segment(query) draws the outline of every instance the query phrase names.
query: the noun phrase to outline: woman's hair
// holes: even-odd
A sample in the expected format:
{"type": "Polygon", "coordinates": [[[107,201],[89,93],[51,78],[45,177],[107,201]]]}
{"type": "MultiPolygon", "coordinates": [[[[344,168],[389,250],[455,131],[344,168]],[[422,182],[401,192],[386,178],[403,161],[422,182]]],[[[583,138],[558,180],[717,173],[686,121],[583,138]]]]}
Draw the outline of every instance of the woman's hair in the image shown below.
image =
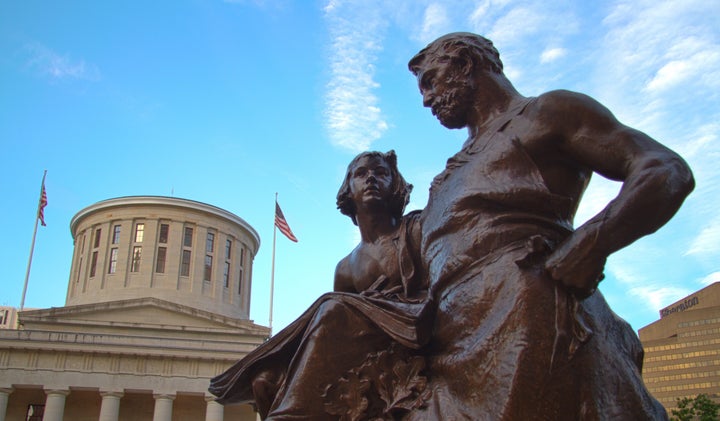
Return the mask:
{"type": "Polygon", "coordinates": [[[383,160],[389,165],[392,182],[392,193],[388,207],[393,216],[398,219],[402,218],[404,210],[409,200],[413,186],[407,182],[400,173],[397,166],[397,158],[393,149],[385,153],[374,151],[364,152],[356,156],[350,163],[347,169],[345,178],[337,194],[337,206],[341,213],[350,217],[355,225],[357,225],[356,214],[357,210],[356,205],[351,197],[350,190],[350,181],[354,167],[361,158],[366,157],[370,158],[375,157],[383,160]]]}

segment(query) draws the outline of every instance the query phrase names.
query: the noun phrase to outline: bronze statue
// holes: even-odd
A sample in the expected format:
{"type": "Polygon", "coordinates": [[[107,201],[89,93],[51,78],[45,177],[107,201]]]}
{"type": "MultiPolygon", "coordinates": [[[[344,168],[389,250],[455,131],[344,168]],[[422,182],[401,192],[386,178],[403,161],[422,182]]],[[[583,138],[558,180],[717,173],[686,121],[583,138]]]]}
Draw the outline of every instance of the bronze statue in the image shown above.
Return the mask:
{"type": "Polygon", "coordinates": [[[470,135],[460,151],[448,160],[446,169],[433,180],[427,205],[422,214],[421,256],[428,272],[431,296],[437,307],[432,338],[427,350],[433,397],[426,410],[413,412],[409,419],[519,420],[524,419],[581,420],[593,419],[666,419],[665,410],[648,393],[641,378],[642,348],[634,331],[611,311],[597,289],[609,254],[658,229],[674,214],[695,185],[689,168],[678,155],[637,130],[621,125],[607,109],[589,97],[569,91],[553,91],[532,99],[521,96],[504,75],[498,53],[489,40],[475,34],[455,33],[438,38],[409,61],[409,68],[417,77],[424,103],[446,128],[467,128],[470,135]],[[618,196],[599,214],[574,230],[572,221],[583,192],[593,172],[624,183],[618,196]]]}
{"type": "MultiPolygon", "coordinates": [[[[448,160],[445,170],[433,180],[426,209],[401,217],[406,200],[394,200],[385,187],[383,160],[392,171],[395,156],[361,155],[351,163],[337,203],[359,225],[363,242],[336,267],[335,292],[324,295],[300,318],[212,382],[210,390],[224,403],[255,401],[263,418],[277,420],[638,420],[668,419],[664,408],[647,392],[641,377],[643,350],[634,330],[611,311],[597,287],[608,255],[659,228],[671,218],[695,185],[689,167],[678,155],[639,131],[620,124],[606,108],[587,96],[567,91],[553,91],[532,99],[521,96],[504,75],[498,52],[489,40],[471,33],[453,33],[437,39],[411,59],[408,67],[417,77],[424,103],[446,128],[468,128],[469,136],[461,150],[448,160]],[[575,229],[572,222],[582,195],[593,173],[624,183],[619,195],[599,214],[575,229]]],[[[403,177],[390,171],[394,183],[403,177]]]]}
{"type": "Polygon", "coordinates": [[[357,413],[359,403],[342,395],[350,394],[366,401],[361,413],[398,414],[422,403],[425,377],[420,375],[425,360],[411,351],[426,345],[429,335],[429,307],[425,306],[427,289],[426,279],[419,270],[419,237],[418,212],[402,216],[412,188],[398,172],[395,153],[366,152],[359,155],[349,164],[346,176],[337,197],[337,204],[342,213],[348,215],[360,229],[361,243],[337,265],[334,292],[323,295],[299,318],[222,374],[212,380],[210,390],[222,404],[254,402],[263,419],[335,420],[357,413]],[[363,393],[357,393],[360,381],[363,385],[363,393]],[[385,384],[394,380],[401,385],[385,384]]]}

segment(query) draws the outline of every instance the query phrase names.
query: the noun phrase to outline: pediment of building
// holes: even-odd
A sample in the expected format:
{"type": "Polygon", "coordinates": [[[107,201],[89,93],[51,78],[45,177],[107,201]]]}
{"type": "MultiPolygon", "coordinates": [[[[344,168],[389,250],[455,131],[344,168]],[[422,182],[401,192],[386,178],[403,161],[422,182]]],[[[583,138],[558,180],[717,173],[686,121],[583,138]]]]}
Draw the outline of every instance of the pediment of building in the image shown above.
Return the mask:
{"type": "Polygon", "coordinates": [[[255,324],[248,320],[234,319],[155,298],[141,298],[125,300],[25,311],[20,314],[20,321],[26,329],[34,329],[49,325],[80,326],[102,326],[106,328],[152,328],[156,329],[222,331],[232,330],[253,335],[261,335],[266,334],[267,328],[255,324]]]}

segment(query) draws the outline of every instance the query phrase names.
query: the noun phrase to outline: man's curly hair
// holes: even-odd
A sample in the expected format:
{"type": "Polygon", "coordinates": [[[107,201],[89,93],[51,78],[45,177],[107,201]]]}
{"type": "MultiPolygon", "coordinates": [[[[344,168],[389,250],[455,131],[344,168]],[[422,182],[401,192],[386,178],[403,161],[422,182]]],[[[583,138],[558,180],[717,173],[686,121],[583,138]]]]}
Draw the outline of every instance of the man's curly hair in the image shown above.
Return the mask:
{"type": "Polygon", "coordinates": [[[445,35],[435,40],[415,55],[408,63],[408,67],[413,74],[417,75],[422,68],[427,64],[426,61],[431,57],[435,59],[446,60],[457,58],[464,58],[470,60],[481,68],[488,69],[500,75],[503,71],[503,64],[500,58],[499,53],[491,41],[486,38],[476,34],[464,32],[457,32],[445,35]]]}

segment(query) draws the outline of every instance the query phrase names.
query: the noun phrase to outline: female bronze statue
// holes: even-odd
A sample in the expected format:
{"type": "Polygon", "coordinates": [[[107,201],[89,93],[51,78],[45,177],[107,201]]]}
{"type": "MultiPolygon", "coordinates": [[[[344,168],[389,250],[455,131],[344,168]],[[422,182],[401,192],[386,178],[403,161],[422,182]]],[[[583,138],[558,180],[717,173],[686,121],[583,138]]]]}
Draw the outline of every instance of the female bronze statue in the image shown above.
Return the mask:
{"type": "Polygon", "coordinates": [[[222,404],[254,401],[263,419],[331,420],[350,415],[361,405],[363,413],[389,414],[406,410],[422,402],[422,358],[409,352],[427,343],[430,325],[424,318],[429,312],[424,304],[427,290],[417,262],[420,230],[417,222],[418,212],[402,216],[412,188],[398,171],[395,152],[366,152],[359,155],[349,164],[346,177],[336,199],[342,213],[348,215],[360,229],[361,243],[337,265],[334,292],[324,294],[299,318],[222,374],[212,380],[210,390],[222,404]],[[417,385],[409,389],[388,387],[386,373],[399,366],[406,370],[402,381],[415,381],[417,385]],[[348,391],[355,391],[359,383],[367,385],[357,399],[367,401],[365,405],[342,398],[348,391]]]}

